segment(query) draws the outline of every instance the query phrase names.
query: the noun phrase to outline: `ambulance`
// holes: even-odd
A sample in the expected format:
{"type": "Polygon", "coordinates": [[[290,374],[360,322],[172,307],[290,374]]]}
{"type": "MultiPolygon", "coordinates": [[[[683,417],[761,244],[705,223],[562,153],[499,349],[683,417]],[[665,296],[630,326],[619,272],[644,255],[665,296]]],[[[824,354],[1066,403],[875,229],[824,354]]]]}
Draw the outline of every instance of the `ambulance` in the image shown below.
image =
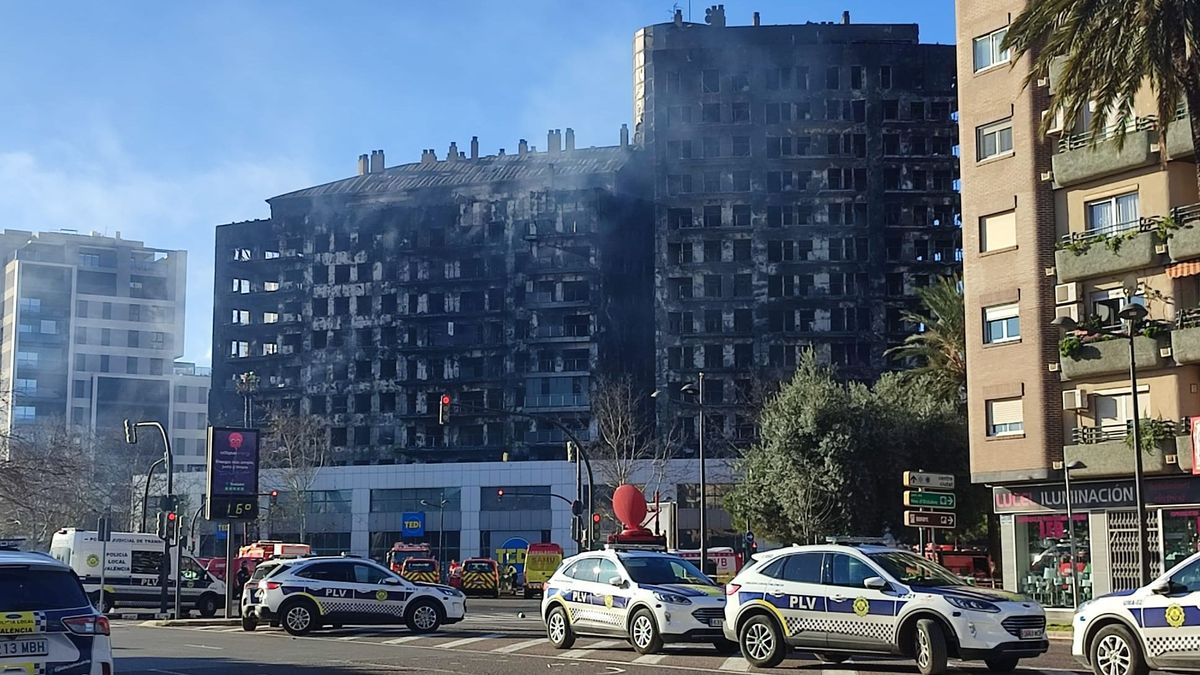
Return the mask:
{"type": "MultiPolygon", "coordinates": [[[[53,534],[50,556],[71,567],[79,577],[89,598],[94,603],[100,602],[101,560],[104,554],[104,612],[117,608],[159,608],[161,599],[160,570],[164,563],[164,541],[154,534],[113,532],[106,548],[97,538],[97,532],[66,528],[53,534]]],[[[225,584],[203,568],[191,555],[184,552],[181,559],[182,579],[181,599],[185,608],[194,609],[203,617],[212,617],[223,604],[226,591],[225,584]]],[[[174,575],[170,574],[170,566],[175,554],[173,546],[167,561],[169,598],[174,598],[174,575]]]]}

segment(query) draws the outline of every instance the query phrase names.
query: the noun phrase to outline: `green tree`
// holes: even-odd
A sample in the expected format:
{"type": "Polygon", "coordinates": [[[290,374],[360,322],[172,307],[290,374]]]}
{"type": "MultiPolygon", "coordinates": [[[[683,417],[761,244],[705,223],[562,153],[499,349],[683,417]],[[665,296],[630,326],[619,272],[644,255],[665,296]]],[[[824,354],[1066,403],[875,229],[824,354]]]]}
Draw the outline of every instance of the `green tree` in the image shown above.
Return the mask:
{"type": "MultiPolygon", "coordinates": [[[[1013,51],[1014,60],[1030,53],[1034,58],[1029,79],[1047,77],[1052,62],[1061,59],[1052,112],[1062,117],[1064,128],[1072,128],[1087,106],[1106,113],[1093,116],[1090,129],[1095,141],[1105,129],[1115,132],[1120,143],[1134,118],[1133,103],[1136,95],[1148,84],[1156,102],[1161,147],[1165,147],[1166,131],[1184,102],[1193,115],[1200,110],[1200,0],[1040,0],[1028,3],[1027,8],[1013,20],[1002,45],[1013,51]]],[[[1191,124],[1193,147],[1200,148],[1200,124],[1191,124]]],[[[1197,163],[1197,180],[1200,185],[1200,163],[1197,163]]]]}
{"type": "Polygon", "coordinates": [[[924,307],[921,312],[906,311],[902,316],[904,321],[918,328],[918,332],[908,336],[902,344],[889,350],[888,355],[914,363],[914,368],[906,372],[905,378],[920,378],[939,395],[960,404],[965,400],[966,381],[965,334],[965,314],[961,283],[957,274],[940,278],[928,286],[918,289],[917,294],[924,307]]]}

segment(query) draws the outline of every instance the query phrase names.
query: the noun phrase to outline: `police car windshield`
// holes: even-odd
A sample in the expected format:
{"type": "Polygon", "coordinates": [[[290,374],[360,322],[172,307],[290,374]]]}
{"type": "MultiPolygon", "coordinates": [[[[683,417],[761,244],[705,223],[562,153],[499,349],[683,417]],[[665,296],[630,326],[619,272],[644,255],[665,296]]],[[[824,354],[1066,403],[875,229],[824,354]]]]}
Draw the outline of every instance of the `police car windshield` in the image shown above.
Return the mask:
{"type": "Polygon", "coordinates": [[[899,551],[889,551],[869,554],[870,559],[899,581],[908,584],[924,586],[964,586],[964,581],[940,565],[911,553],[899,551]]]}
{"type": "Polygon", "coordinates": [[[619,555],[620,560],[633,581],[639,584],[695,584],[716,585],[690,562],[679,558],[650,556],[619,555]]]}

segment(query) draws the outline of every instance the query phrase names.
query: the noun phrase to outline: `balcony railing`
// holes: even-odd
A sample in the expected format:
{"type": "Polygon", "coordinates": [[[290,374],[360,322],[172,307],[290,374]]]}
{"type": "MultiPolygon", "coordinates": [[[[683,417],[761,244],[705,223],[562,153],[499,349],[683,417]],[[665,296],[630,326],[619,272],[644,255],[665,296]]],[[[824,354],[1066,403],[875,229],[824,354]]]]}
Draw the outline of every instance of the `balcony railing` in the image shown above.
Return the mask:
{"type": "Polygon", "coordinates": [[[1147,232],[1154,229],[1154,220],[1147,218],[1138,219],[1079,232],[1072,232],[1062,235],[1061,240],[1063,244],[1078,243],[1086,242],[1091,243],[1102,241],[1114,235],[1132,231],[1147,232]]]}
{"type": "Polygon", "coordinates": [[[565,394],[531,395],[526,396],[525,408],[529,409],[546,408],[587,407],[590,403],[588,394],[578,393],[580,394],[565,394]]]}
{"type": "MultiPolygon", "coordinates": [[[[1108,126],[1095,135],[1091,130],[1062,137],[1057,145],[1060,152],[1084,148],[1097,143],[1116,138],[1122,131],[1122,124],[1108,126]]],[[[1124,126],[1125,133],[1136,131],[1155,131],[1158,127],[1157,116],[1147,116],[1145,117],[1136,117],[1124,126]]]]}
{"type": "MultiPolygon", "coordinates": [[[[1132,432],[1132,420],[1122,424],[1115,424],[1087,427],[1077,427],[1072,432],[1072,443],[1078,445],[1091,445],[1116,441],[1124,441],[1132,432]]],[[[1189,418],[1185,418],[1178,423],[1171,421],[1154,420],[1154,423],[1162,425],[1162,431],[1171,436],[1186,434],[1190,423],[1189,418]]],[[[1142,420],[1144,429],[1146,420],[1142,420]]]]}
{"type": "Polygon", "coordinates": [[[542,325],[531,331],[531,337],[540,338],[551,338],[570,337],[583,338],[590,337],[591,333],[590,329],[584,326],[542,325]]]}
{"type": "MultiPolygon", "coordinates": [[[[528,444],[539,444],[564,443],[570,439],[560,430],[540,430],[526,433],[524,439],[528,444]]],[[[584,442],[592,440],[591,433],[588,429],[573,430],[574,435],[579,441],[584,442]]]]}

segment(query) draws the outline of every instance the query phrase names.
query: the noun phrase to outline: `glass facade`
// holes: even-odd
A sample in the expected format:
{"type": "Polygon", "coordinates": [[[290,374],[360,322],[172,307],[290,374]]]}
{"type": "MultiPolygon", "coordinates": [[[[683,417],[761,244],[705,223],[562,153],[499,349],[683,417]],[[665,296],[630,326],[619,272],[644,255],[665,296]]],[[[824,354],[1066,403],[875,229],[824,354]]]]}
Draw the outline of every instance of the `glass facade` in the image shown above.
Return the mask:
{"type": "Polygon", "coordinates": [[[1196,552],[1200,551],[1200,508],[1176,508],[1174,509],[1163,509],[1160,514],[1160,522],[1162,526],[1162,535],[1165,569],[1169,569],[1196,552]]]}
{"type": "MultiPolygon", "coordinates": [[[[1068,532],[1068,522],[1065,514],[1021,515],[1015,517],[1018,580],[1017,590],[1047,607],[1063,608],[1072,606],[1071,568],[1071,544],[1068,532]]],[[[1079,603],[1092,599],[1093,575],[1091,560],[1091,541],[1087,514],[1074,514],[1075,551],[1076,557],[1074,566],[1079,575],[1079,603]]]]}
{"type": "Polygon", "coordinates": [[[461,507],[461,488],[403,488],[401,489],[371,489],[370,509],[371,513],[398,513],[437,510],[442,498],[447,501],[444,510],[449,511],[458,511],[461,507]],[[421,504],[421,500],[431,504],[432,508],[421,504]]]}

